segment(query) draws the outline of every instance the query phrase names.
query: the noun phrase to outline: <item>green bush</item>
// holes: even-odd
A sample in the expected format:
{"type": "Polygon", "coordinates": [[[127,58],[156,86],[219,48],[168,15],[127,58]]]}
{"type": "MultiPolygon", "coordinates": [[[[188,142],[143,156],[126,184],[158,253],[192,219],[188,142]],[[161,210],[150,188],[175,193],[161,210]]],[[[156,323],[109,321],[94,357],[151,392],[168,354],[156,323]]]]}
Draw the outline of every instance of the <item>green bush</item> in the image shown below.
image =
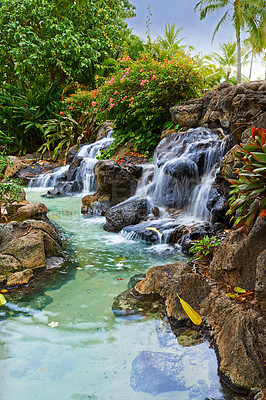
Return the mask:
{"type": "Polygon", "coordinates": [[[182,56],[182,58],[173,60],[167,60],[163,63],[157,61],[149,58],[143,58],[133,62],[128,56],[120,60],[119,67],[114,75],[106,79],[104,83],[92,92],[95,96],[91,104],[95,109],[97,121],[102,122],[107,119],[115,121],[114,137],[118,143],[132,141],[140,152],[153,149],[157,144],[160,136],[162,127],[164,123],[169,117],[169,108],[179,102],[198,96],[204,88],[204,80],[198,67],[189,56],[182,56]]]}
{"type": "Polygon", "coordinates": [[[220,244],[219,238],[218,240],[216,236],[209,237],[206,235],[201,239],[196,242],[198,243],[194,243],[189,250],[190,253],[194,254],[193,258],[191,259],[194,261],[200,260],[201,261],[211,261],[216,251],[220,244]]]}
{"type": "Polygon", "coordinates": [[[237,210],[240,215],[236,220],[235,227],[240,228],[247,234],[251,229],[254,224],[256,219],[259,215],[263,219],[266,215],[266,130],[253,127],[250,140],[251,143],[247,145],[241,145],[242,147],[241,151],[235,153],[238,158],[246,163],[244,166],[236,171],[238,175],[238,179],[233,180],[229,180],[232,186],[229,202],[230,208],[228,212],[230,214],[234,214],[237,210]]]}
{"type": "Polygon", "coordinates": [[[6,84],[0,91],[0,146],[7,146],[9,153],[19,153],[36,151],[38,147],[42,144],[44,140],[43,136],[44,132],[41,125],[47,120],[54,117],[55,113],[59,113],[61,105],[60,97],[61,91],[55,83],[46,89],[40,89],[36,88],[30,89],[23,88],[18,85],[6,84]]]}

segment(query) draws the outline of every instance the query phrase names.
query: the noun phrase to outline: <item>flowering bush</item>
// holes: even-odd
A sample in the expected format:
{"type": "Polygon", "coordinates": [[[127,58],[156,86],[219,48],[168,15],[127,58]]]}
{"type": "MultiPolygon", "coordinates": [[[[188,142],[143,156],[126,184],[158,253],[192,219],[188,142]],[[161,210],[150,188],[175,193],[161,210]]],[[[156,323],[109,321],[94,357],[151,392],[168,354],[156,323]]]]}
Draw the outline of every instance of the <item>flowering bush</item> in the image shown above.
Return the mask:
{"type": "Polygon", "coordinates": [[[103,84],[89,94],[92,99],[91,106],[95,109],[97,121],[102,122],[107,119],[115,121],[114,135],[118,143],[132,141],[140,152],[154,148],[158,142],[163,124],[169,115],[169,108],[176,103],[198,96],[202,91],[204,84],[204,79],[201,75],[199,69],[190,57],[184,55],[181,59],[165,60],[163,63],[156,60],[143,58],[134,62],[128,57],[121,59],[115,74],[107,78],[103,84]]]}

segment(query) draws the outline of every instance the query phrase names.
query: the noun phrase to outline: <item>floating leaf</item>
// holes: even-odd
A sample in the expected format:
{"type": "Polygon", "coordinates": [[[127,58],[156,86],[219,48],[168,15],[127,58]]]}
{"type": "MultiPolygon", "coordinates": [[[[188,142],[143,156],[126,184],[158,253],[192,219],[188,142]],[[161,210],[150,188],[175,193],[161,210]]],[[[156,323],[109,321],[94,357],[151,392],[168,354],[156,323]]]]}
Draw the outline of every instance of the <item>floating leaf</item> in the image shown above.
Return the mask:
{"type": "Polygon", "coordinates": [[[82,267],[77,267],[76,270],[82,270],[82,267]]]}
{"type": "Polygon", "coordinates": [[[0,306],[4,305],[7,301],[6,300],[4,296],[0,293],[0,306]]]}
{"type": "Polygon", "coordinates": [[[0,292],[1,293],[5,293],[9,291],[6,289],[2,289],[0,292]]]}
{"type": "Polygon", "coordinates": [[[240,287],[235,287],[233,290],[237,293],[241,293],[239,294],[243,293],[246,293],[246,290],[240,287]]]}
{"type": "Polygon", "coordinates": [[[159,235],[161,235],[161,233],[154,227],[148,227],[144,228],[147,230],[151,230],[155,232],[159,235]]]}
{"type": "Polygon", "coordinates": [[[180,301],[181,305],[188,316],[192,322],[196,325],[200,325],[202,322],[202,320],[199,314],[186,302],[182,299],[181,300],[180,296],[176,293],[180,301]]]}
{"type": "Polygon", "coordinates": [[[234,299],[239,295],[236,293],[226,293],[226,296],[232,299],[234,299]]]}
{"type": "Polygon", "coordinates": [[[116,262],[122,262],[126,261],[126,258],[124,257],[118,257],[114,259],[114,262],[118,263],[116,262]]]}

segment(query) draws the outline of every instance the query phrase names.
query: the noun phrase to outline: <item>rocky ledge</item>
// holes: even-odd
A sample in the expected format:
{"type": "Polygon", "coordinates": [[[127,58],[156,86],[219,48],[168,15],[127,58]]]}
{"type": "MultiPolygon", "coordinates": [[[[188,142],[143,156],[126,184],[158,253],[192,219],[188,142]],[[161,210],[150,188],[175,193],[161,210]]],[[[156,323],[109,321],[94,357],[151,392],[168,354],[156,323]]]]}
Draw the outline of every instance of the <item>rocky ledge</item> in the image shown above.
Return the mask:
{"type": "Polygon", "coordinates": [[[250,233],[246,238],[240,231],[232,231],[224,240],[216,253],[207,274],[201,274],[195,271],[195,266],[191,266],[181,261],[169,265],[152,267],[146,274],[144,278],[135,284],[134,288],[122,293],[114,302],[113,311],[122,315],[129,309],[131,313],[157,309],[159,299],[163,302],[167,316],[172,326],[188,326],[192,324],[180,303],[177,294],[188,303],[201,315],[203,322],[200,329],[208,335],[209,339],[216,349],[219,365],[219,373],[223,381],[235,391],[257,399],[263,398],[261,390],[265,385],[266,372],[264,362],[266,357],[265,338],[265,325],[266,293],[265,273],[266,221],[258,220],[250,233]],[[250,292],[250,296],[238,296],[234,300],[226,296],[227,291],[232,291],[233,287],[243,285],[250,292]],[[123,310],[121,304],[126,304],[126,310],[123,310]],[[122,302],[118,301],[121,295],[122,302]]]}

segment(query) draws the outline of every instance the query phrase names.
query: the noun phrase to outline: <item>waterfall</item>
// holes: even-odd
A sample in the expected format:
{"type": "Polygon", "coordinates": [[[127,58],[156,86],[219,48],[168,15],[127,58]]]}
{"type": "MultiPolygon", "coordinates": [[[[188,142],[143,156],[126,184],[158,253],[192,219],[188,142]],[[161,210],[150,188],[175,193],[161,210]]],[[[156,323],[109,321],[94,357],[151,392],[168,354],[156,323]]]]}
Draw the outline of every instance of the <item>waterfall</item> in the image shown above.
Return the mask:
{"type": "Polygon", "coordinates": [[[112,143],[114,139],[112,137],[112,129],[107,133],[107,137],[99,140],[94,143],[82,145],[74,159],[78,161],[79,167],[74,164],[64,166],[56,168],[51,172],[47,172],[38,176],[38,178],[33,178],[29,184],[29,188],[48,189],[53,189],[48,193],[51,193],[61,187],[63,192],[65,186],[69,187],[71,192],[77,192],[88,193],[95,190],[95,185],[93,169],[97,161],[97,157],[101,150],[106,150],[112,143]]]}

